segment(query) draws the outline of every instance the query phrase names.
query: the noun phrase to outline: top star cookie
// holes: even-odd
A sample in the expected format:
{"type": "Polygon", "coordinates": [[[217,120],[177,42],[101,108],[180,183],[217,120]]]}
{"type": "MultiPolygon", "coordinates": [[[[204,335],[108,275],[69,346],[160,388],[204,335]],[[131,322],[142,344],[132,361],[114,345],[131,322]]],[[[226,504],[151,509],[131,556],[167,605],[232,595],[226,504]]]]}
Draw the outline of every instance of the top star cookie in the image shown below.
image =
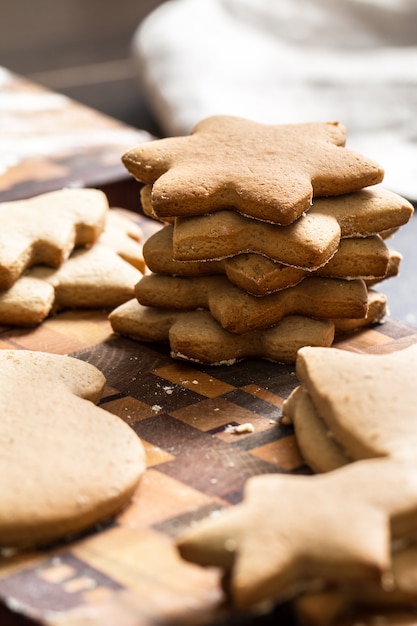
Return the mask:
{"type": "Polygon", "coordinates": [[[385,173],[377,163],[345,147],[346,131],[338,122],[282,125],[266,125],[231,116],[214,116],[201,121],[188,136],[165,138],[142,144],[126,153],[122,158],[125,167],[140,182],[152,185],[152,206],[157,217],[185,216],[207,213],[228,207],[255,218],[279,224],[290,224],[309,208],[314,196],[333,196],[351,192],[381,182],[385,173]]]}

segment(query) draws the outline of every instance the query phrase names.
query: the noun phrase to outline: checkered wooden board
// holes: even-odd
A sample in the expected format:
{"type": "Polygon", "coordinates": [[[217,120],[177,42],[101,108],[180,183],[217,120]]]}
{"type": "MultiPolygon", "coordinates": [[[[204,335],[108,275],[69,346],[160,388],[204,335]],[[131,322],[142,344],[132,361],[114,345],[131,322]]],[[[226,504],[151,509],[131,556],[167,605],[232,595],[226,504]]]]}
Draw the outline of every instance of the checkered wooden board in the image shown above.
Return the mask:
{"type": "MultiPolygon", "coordinates": [[[[280,422],[282,402],[298,383],[293,368],[260,360],[247,360],[232,366],[207,367],[171,360],[167,346],[140,343],[113,335],[104,312],[66,312],[49,319],[35,330],[0,328],[0,349],[31,349],[72,355],[96,365],[105,375],[108,382],[100,405],[128,422],[142,440],[147,452],[148,469],[130,505],[109,523],[71,542],[55,546],[48,550],[17,556],[3,555],[0,562],[0,598],[17,613],[31,617],[36,623],[52,625],[131,626],[278,623],[276,614],[267,622],[258,617],[232,616],[223,605],[219,572],[213,569],[204,570],[180,560],[174,546],[174,537],[191,523],[240,502],[246,479],[257,474],[279,472],[307,473],[291,427],[284,427],[280,422]],[[253,432],[238,434],[227,432],[227,425],[252,424],[253,432]]],[[[389,319],[385,324],[347,336],[337,342],[337,347],[358,352],[383,351],[417,341],[417,330],[389,319]]]]}

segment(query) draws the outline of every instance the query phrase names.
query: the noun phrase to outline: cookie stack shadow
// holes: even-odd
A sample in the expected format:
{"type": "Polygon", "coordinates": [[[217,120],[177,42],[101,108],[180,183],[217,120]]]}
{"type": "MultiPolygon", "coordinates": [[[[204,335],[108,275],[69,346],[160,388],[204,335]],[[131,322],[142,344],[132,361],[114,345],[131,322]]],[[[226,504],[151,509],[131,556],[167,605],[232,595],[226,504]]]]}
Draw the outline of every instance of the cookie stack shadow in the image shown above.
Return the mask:
{"type": "MultiPolygon", "coordinates": [[[[208,364],[230,364],[247,357],[258,357],[280,362],[293,363],[299,348],[307,345],[329,347],[336,335],[381,322],[387,313],[387,298],[375,285],[398,274],[402,255],[389,248],[388,238],[411,218],[413,206],[400,196],[380,187],[382,175],[364,186],[352,185],[353,191],[317,196],[301,215],[283,218],[267,211],[259,216],[229,202],[225,206],[201,207],[197,198],[193,206],[189,199],[192,194],[192,176],[182,206],[180,194],[171,205],[155,202],[155,186],[138,173],[135,160],[128,154],[124,161],[130,172],[142,183],[141,202],[145,215],[162,222],[161,228],[146,241],[143,249],[144,259],[151,273],[143,277],[135,287],[135,298],[114,310],[109,317],[114,331],[141,341],[170,341],[171,356],[208,364]]],[[[145,146],[140,165],[141,172],[147,166],[145,146]]],[[[154,168],[151,157],[147,168],[154,168]]]]}

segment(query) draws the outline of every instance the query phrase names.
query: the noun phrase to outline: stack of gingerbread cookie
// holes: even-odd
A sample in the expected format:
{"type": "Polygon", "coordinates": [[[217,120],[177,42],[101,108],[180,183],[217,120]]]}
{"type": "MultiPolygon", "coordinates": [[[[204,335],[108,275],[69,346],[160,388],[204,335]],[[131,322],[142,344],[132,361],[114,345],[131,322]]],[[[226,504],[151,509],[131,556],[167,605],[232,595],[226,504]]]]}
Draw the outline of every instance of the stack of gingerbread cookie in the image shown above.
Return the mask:
{"type": "Polygon", "coordinates": [[[370,288],[375,283],[397,273],[401,257],[386,246],[385,238],[409,220],[413,211],[412,205],[402,198],[377,186],[383,180],[383,171],[375,162],[345,148],[345,130],[339,123],[318,123],[272,126],[226,116],[216,116],[200,122],[189,136],[163,139],[144,144],[127,153],[122,159],[130,173],[143,184],[142,205],[146,214],[165,223],[144,245],[144,258],[152,274],[143,277],[135,287],[136,298],[112,312],[110,318],[114,331],[145,341],[169,340],[173,356],[214,364],[234,361],[249,356],[263,357],[276,361],[293,362],[298,349],[304,345],[331,346],[336,331],[357,328],[381,320],[386,312],[386,297],[370,288]]]}
{"type": "Polygon", "coordinates": [[[0,325],[35,326],[57,310],[81,308],[113,308],[133,297],[133,288],[146,270],[141,244],[142,230],[120,211],[110,210],[105,193],[96,189],[72,189],[68,188],[46,193],[32,198],[0,203],[0,325]]]}

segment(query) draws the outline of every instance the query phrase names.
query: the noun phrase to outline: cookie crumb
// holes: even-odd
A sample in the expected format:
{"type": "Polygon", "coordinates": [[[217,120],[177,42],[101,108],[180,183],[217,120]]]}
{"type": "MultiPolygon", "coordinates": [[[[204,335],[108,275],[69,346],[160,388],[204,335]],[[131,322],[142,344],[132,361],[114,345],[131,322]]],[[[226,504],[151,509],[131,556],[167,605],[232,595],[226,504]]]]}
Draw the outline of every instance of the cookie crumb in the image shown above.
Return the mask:
{"type": "Polygon", "coordinates": [[[225,428],[225,432],[235,434],[242,434],[251,433],[255,432],[255,429],[252,423],[244,423],[235,426],[233,425],[227,425],[225,428]]]}

